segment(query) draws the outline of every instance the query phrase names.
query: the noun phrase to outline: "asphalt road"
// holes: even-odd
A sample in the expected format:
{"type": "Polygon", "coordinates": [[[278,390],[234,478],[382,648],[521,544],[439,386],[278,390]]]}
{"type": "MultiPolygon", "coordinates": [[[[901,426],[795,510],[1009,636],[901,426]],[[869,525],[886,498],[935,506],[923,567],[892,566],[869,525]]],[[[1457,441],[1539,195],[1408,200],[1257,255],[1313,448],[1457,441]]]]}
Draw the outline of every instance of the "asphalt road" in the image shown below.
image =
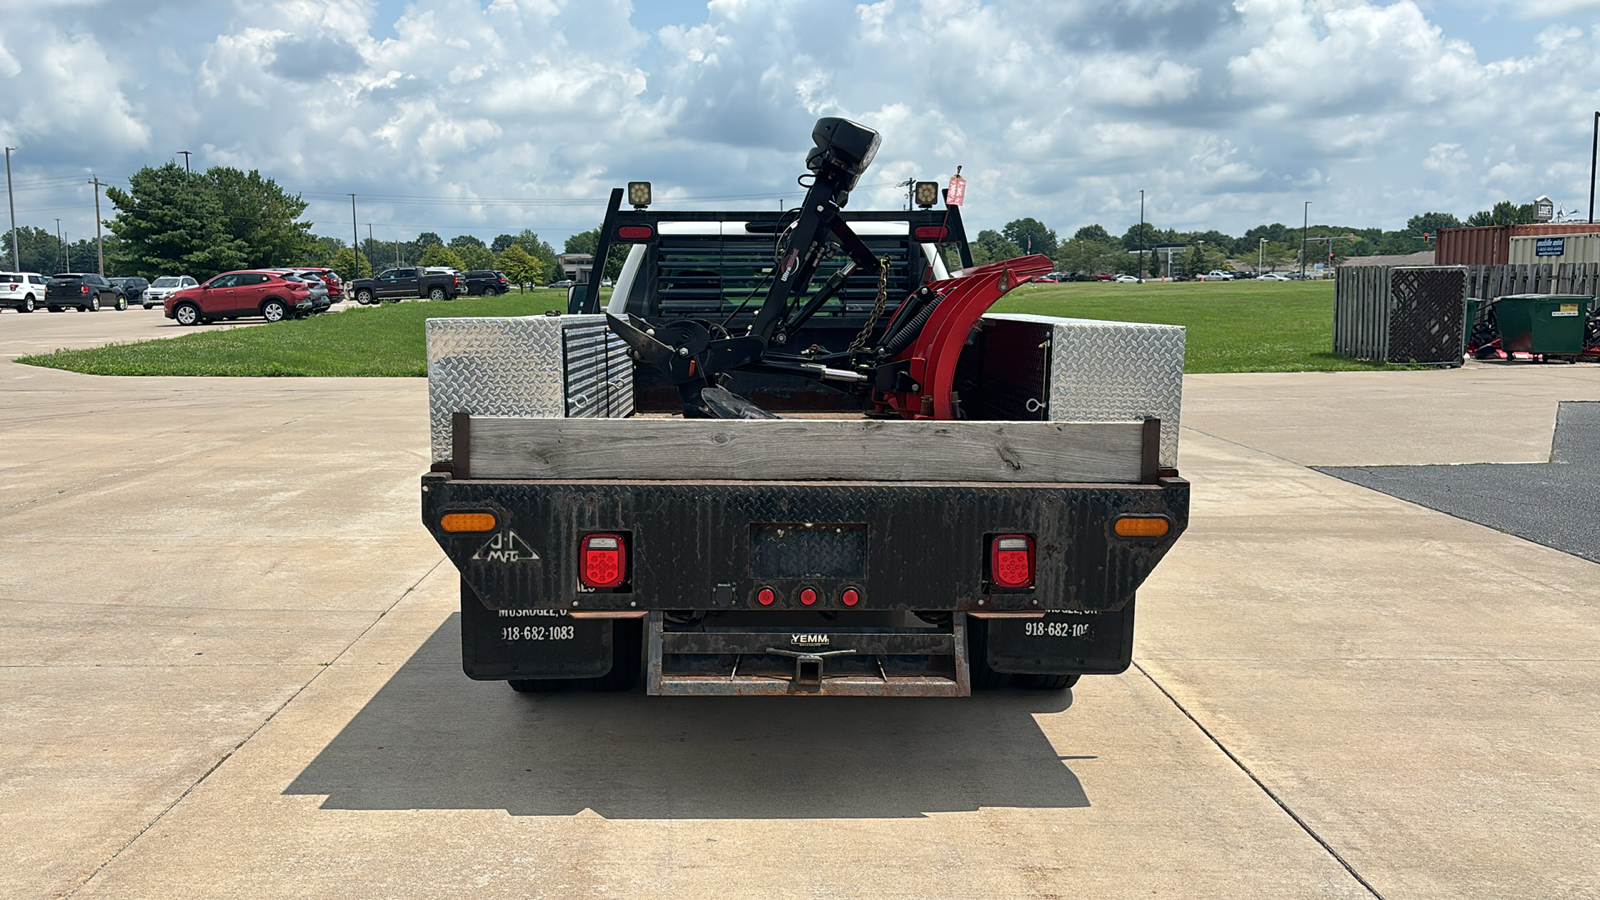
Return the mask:
{"type": "Polygon", "coordinates": [[[1004,692],[955,701],[804,701],[519,694],[460,675],[454,574],[417,521],[417,483],[429,460],[423,380],[104,378],[13,365],[17,353],[174,332],[156,312],[0,316],[0,792],[0,895],[7,897],[430,897],[1595,897],[1600,883],[1600,579],[1597,564],[1319,473],[1308,467],[1548,460],[1558,400],[1600,400],[1600,367],[1472,367],[1455,371],[1194,377],[1187,380],[1181,469],[1196,483],[1191,528],[1141,593],[1136,667],[1120,677],[1086,677],[1072,693],[1004,692]]]}

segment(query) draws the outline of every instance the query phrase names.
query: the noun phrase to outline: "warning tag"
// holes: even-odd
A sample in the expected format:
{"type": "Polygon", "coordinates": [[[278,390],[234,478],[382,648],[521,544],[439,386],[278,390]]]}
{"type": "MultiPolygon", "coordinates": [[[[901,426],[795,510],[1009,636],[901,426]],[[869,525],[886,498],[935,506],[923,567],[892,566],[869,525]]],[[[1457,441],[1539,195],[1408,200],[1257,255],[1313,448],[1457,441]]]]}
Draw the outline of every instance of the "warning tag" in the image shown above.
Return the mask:
{"type": "Polygon", "coordinates": [[[495,535],[473,555],[470,559],[490,562],[513,563],[520,561],[535,561],[541,559],[515,532],[508,529],[495,535]]]}

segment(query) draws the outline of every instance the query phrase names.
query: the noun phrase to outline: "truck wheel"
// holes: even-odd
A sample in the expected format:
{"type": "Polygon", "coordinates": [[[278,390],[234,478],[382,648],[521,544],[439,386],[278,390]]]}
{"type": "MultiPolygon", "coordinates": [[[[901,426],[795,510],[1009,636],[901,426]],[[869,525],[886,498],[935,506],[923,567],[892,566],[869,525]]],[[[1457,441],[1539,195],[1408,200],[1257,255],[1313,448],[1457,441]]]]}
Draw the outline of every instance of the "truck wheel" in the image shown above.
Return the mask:
{"type": "Polygon", "coordinates": [[[442,301],[448,299],[445,290],[441,287],[433,287],[428,294],[428,298],[433,301],[442,301]]]}
{"type": "Polygon", "coordinates": [[[201,319],[200,309],[192,302],[181,302],[173,310],[174,319],[177,323],[184,326],[200,325],[201,319]]]}
{"type": "Polygon", "coordinates": [[[280,322],[287,316],[287,309],[284,303],[280,300],[273,298],[262,302],[261,315],[269,322],[280,322]]]}
{"type": "Polygon", "coordinates": [[[990,668],[987,656],[987,621],[969,616],[966,620],[967,636],[967,653],[971,686],[975,690],[988,690],[998,688],[1005,684],[1006,676],[990,668]]]}
{"type": "Polygon", "coordinates": [[[356,292],[355,298],[359,305],[370,305],[373,301],[373,296],[370,290],[363,289],[356,292]]]}
{"type": "Polygon", "coordinates": [[[1038,690],[1063,690],[1073,687],[1079,680],[1080,674],[1033,674],[1019,676],[1020,684],[1026,688],[1038,690]]]}

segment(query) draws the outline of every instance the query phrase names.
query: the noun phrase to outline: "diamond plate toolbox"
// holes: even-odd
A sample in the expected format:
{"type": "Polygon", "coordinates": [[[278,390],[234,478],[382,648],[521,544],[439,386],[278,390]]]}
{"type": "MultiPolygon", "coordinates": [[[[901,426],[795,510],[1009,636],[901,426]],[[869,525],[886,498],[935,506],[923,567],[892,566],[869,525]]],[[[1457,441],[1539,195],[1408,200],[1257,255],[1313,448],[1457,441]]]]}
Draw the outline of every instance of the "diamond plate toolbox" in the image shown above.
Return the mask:
{"type": "Polygon", "coordinates": [[[560,417],[625,417],[633,413],[632,367],[622,340],[610,333],[603,315],[499,317],[427,319],[426,332],[432,461],[449,460],[452,448],[451,418],[455,411],[479,416],[560,417]]]}
{"type": "Polygon", "coordinates": [[[1113,422],[1158,417],[1161,423],[1160,465],[1176,468],[1179,439],[1186,329],[1182,326],[1063,318],[1022,314],[990,314],[983,317],[985,323],[1023,323],[1049,329],[1046,398],[1048,420],[1066,422],[1113,422]]]}

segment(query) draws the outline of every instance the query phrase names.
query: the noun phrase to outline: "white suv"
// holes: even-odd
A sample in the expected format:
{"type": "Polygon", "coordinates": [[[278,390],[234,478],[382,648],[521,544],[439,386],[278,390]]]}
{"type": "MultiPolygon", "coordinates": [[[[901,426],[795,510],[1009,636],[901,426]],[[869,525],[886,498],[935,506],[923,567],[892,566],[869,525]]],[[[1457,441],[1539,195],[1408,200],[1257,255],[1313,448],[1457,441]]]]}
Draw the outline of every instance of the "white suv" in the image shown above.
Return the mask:
{"type": "Polygon", "coordinates": [[[0,308],[10,307],[29,314],[39,305],[43,303],[48,278],[37,273],[0,273],[0,308]]]}
{"type": "Polygon", "coordinates": [[[178,291],[198,286],[198,282],[190,276],[162,276],[156,279],[145,292],[142,299],[142,303],[145,309],[163,306],[166,299],[178,291]]]}

